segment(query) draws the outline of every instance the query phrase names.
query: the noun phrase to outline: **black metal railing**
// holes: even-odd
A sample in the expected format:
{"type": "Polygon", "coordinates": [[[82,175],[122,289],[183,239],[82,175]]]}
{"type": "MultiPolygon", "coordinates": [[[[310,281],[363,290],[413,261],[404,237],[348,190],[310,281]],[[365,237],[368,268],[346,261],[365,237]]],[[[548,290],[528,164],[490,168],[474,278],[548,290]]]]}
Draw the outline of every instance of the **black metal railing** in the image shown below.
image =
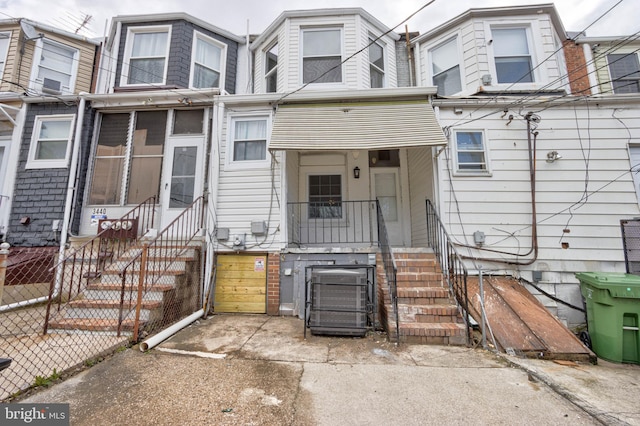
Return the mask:
{"type": "Polygon", "coordinates": [[[461,316],[465,322],[467,343],[469,343],[470,334],[469,311],[467,284],[468,272],[461,257],[453,244],[451,239],[437,213],[431,201],[426,199],[426,213],[428,240],[428,244],[433,250],[439,262],[442,271],[451,291],[455,297],[461,316]]]}
{"type": "Polygon", "coordinates": [[[173,275],[185,273],[185,267],[180,265],[194,256],[200,256],[199,248],[194,254],[188,252],[195,250],[195,245],[204,225],[205,196],[200,196],[154,238],[149,241],[143,241],[140,249],[119,271],[121,282],[121,292],[118,325],[118,332],[123,328],[123,320],[133,318],[133,332],[132,341],[138,341],[143,321],[146,333],[151,333],[181,319],[202,307],[203,295],[201,285],[201,277],[182,284],[180,288],[176,288],[172,303],[163,306],[163,315],[141,321],[141,311],[144,303],[158,302],[158,297],[153,296],[147,297],[150,292],[159,290],[171,282],[170,286],[175,286],[173,275]]]}
{"type": "Polygon", "coordinates": [[[376,200],[377,217],[379,241],[379,245],[383,262],[385,274],[394,315],[396,327],[396,341],[400,342],[399,327],[398,296],[397,293],[397,267],[394,259],[388,234],[384,218],[380,204],[376,200]]]}
{"type": "Polygon", "coordinates": [[[319,246],[330,244],[339,246],[356,244],[371,245],[376,245],[378,241],[378,226],[375,200],[347,201],[339,201],[326,202],[292,202],[287,204],[289,244],[300,246],[314,245],[319,246]]]}
{"type": "Polygon", "coordinates": [[[76,249],[72,249],[70,253],[49,269],[51,278],[43,334],[47,334],[50,322],[53,316],[62,311],[81,294],[91,282],[101,277],[104,271],[118,262],[119,257],[137,243],[154,224],[156,200],[154,195],[135,207],[118,219],[104,221],[99,233],[76,249]]]}

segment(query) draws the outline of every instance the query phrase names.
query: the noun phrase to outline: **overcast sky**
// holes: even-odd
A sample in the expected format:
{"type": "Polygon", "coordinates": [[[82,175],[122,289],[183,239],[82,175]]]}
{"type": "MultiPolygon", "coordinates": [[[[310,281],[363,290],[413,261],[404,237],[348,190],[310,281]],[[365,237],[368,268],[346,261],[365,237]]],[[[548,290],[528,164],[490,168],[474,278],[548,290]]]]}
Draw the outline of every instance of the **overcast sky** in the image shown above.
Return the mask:
{"type": "MultiPolygon", "coordinates": [[[[73,32],[81,27],[81,34],[91,37],[99,37],[104,34],[107,21],[113,16],[135,14],[185,12],[238,35],[246,34],[248,24],[250,33],[260,33],[284,10],[343,7],[361,7],[392,29],[429,0],[325,0],[321,1],[299,0],[182,0],[43,0],[0,0],[0,19],[23,17],[73,32]],[[91,20],[82,28],[82,22],[87,15],[91,20]]],[[[607,36],[630,35],[640,30],[639,0],[452,0],[437,0],[424,9],[408,22],[409,31],[424,32],[454,17],[470,8],[474,8],[530,4],[555,3],[566,31],[582,31],[610,8],[620,2],[613,10],[586,31],[588,36],[607,36]]],[[[404,24],[397,30],[404,31],[404,24]]]]}

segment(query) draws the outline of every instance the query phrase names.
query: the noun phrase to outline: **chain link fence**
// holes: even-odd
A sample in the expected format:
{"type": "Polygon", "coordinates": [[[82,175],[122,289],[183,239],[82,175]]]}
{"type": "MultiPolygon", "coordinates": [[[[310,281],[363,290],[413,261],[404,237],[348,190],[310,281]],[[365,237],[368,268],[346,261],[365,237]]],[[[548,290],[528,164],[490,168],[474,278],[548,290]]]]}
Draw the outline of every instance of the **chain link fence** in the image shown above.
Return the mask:
{"type": "Polygon", "coordinates": [[[11,359],[10,366],[0,372],[0,401],[8,401],[30,387],[47,385],[69,369],[98,362],[103,357],[153,334],[202,308],[203,301],[202,258],[204,251],[201,237],[203,199],[198,199],[160,233],[154,232],[153,201],[142,204],[121,218],[100,223],[101,232],[91,240],[75,242],[61,254],[58,247],[30,248],[11,248],[0,253],[0,358],[11,359]]]}

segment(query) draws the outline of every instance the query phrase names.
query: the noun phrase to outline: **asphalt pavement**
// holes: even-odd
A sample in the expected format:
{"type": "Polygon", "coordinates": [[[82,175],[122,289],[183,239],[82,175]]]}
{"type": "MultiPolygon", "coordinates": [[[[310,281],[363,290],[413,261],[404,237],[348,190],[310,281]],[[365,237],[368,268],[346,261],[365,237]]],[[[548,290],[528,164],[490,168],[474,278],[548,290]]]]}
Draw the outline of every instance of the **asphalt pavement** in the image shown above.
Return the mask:
{"type": "Polygon", "coordinates": [[[19,403],[69,403],[72,425],[114,425],[137,424],[180,425],[398,425],[462,424],[467,425],[535,424],[574,425],[640,425],[640,408],[637,397],[640,384],[640,366],[599,361],[597,365],[525,359],[474,348],[450,346],[394,345],[382,333],[372,332],[363,338],[304,335],[303,322],[297,318],[256,315],[214,315],[198,321],[149,351],[141,352],[137,346],[121,352],[59,383],[21,399],[19,403]]]}

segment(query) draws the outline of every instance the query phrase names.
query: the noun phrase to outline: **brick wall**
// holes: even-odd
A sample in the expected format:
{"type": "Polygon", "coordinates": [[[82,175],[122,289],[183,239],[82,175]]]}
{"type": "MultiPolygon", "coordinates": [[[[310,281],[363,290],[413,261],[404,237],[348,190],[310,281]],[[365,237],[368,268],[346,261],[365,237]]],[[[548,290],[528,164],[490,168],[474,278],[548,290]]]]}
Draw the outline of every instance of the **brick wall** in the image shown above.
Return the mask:
{"type": "Polygon", "coordinates": [[[563,47],[568,73],[571,91],[575,95],[590,95],[591,93],[590,84],[588,76],[588,71],[586,65],[586,61],[582,45],[577,44],[571,40],[565,40],[563,43],[563,47]]]}
{"type": "Polygon", "coordinates": [[[276,252],[268,254],[267,269],[267,315],[279,315],[280,311],[280,254],[276,252]]]}

